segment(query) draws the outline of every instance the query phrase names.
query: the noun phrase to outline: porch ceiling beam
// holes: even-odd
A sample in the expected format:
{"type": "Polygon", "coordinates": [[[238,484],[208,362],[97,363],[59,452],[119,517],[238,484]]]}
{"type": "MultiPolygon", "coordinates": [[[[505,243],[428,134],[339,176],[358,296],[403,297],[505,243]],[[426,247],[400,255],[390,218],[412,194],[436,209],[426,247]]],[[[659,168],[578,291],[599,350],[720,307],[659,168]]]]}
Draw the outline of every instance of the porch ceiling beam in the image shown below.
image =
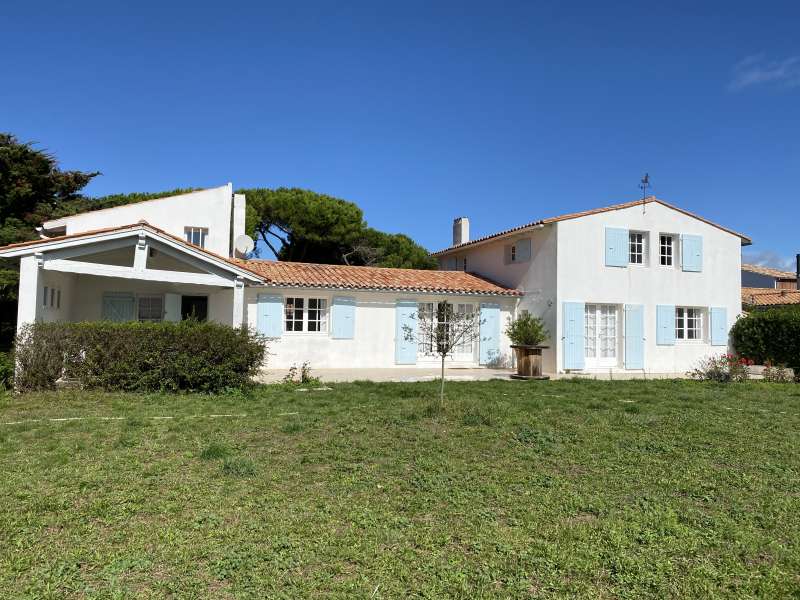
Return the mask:
{"type": "Polygon", "coordinates": [[[234,278],[228,279],[215,275],[151,269],[138,270],[132,267],[125,267],[59,259],[49,259],[45,257],[43,266],[44,270],[49,270],[70,273],[108,277],[113,277],[138,280],[226,287],[234,288],[235,282],[234,278]]]}
{"type": "Polygon", "coordinates": [[[129,237],[118,239],[98,242],[84,245],[80,245],[62,249],[48,251],[47,256],[52,259],[65,259],[116,250],[122,248],[133,248],[135,244],[135,240],[129,237]]]}

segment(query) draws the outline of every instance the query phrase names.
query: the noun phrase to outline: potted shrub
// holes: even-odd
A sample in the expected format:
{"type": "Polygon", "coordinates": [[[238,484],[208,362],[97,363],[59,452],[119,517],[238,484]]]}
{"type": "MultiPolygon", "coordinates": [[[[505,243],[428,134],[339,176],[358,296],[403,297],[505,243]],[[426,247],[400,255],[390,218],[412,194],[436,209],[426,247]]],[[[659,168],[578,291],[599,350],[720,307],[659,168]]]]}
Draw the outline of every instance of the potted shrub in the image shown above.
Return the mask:
{"type": "Polygon", "coordinates": [[[511,347],[515,353],[517,368],[517,373],[511,377],[529,379],[547,379],[542,374],[542,350],[548,348],[540,344],[549,338],[549,333],[540,318],[533,316],[526,312],[508,323],[506,333],[512,343],[511,347]]]}

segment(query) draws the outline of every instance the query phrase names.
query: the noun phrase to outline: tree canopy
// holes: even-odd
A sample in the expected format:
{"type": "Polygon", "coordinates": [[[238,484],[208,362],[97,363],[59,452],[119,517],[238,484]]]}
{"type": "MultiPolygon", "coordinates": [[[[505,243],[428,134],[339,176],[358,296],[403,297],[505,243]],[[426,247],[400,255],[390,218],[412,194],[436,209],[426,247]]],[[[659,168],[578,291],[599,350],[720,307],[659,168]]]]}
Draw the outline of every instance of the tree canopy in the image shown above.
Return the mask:
{"type": "Polygon", "coordinates": [[[11,133],[0,133],[0,246],[36,238],[35,228],[44,221],[71,212],[79,212],[86,201],[79,193],[99,172],[61,171],[55,158],[45,151],[34,148],[32,143],[22,143],[11,133]]]}
{"type": "Polygon", "coordinates": [[[237,190],[247,196],[247,230],[280,260],[322,263],[433,269],[437,265],[425,249],[403,234],[386,233],[367,226],[361,209],[354,203],[327,195],[297,188],[280,188],[274,189],[256,188],[237,190]]]}

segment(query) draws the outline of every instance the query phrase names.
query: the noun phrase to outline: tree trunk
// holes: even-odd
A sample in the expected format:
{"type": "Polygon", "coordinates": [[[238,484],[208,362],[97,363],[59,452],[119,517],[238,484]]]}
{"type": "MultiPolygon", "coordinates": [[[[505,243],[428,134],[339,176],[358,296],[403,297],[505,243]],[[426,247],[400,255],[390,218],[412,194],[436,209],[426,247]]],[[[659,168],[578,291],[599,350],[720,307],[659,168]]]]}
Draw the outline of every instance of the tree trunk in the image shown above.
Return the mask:
{"type": "Polygon", "coordinates": [[[443,407],[444,401],[444,396],[445,374],[445,357],[443,354],[441,361],[441,374],[440,397],[440,406],[443,407]]]}

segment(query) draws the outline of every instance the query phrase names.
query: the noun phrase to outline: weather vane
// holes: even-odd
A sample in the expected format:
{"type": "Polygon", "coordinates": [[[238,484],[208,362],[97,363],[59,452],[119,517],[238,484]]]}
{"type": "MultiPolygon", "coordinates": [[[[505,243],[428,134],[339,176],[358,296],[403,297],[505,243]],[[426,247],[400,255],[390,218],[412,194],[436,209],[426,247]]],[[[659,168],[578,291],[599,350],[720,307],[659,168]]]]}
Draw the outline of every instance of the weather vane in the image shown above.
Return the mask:
{"type": "Polygon", "coordinates": [[[649,188],[651,188],[650,180],[649,178],[649,174],[645,173],[644,177],[640,181],[639,187],[642,191],[642,199],[644,200],[647,196],[647,192],[649,188]]]}

